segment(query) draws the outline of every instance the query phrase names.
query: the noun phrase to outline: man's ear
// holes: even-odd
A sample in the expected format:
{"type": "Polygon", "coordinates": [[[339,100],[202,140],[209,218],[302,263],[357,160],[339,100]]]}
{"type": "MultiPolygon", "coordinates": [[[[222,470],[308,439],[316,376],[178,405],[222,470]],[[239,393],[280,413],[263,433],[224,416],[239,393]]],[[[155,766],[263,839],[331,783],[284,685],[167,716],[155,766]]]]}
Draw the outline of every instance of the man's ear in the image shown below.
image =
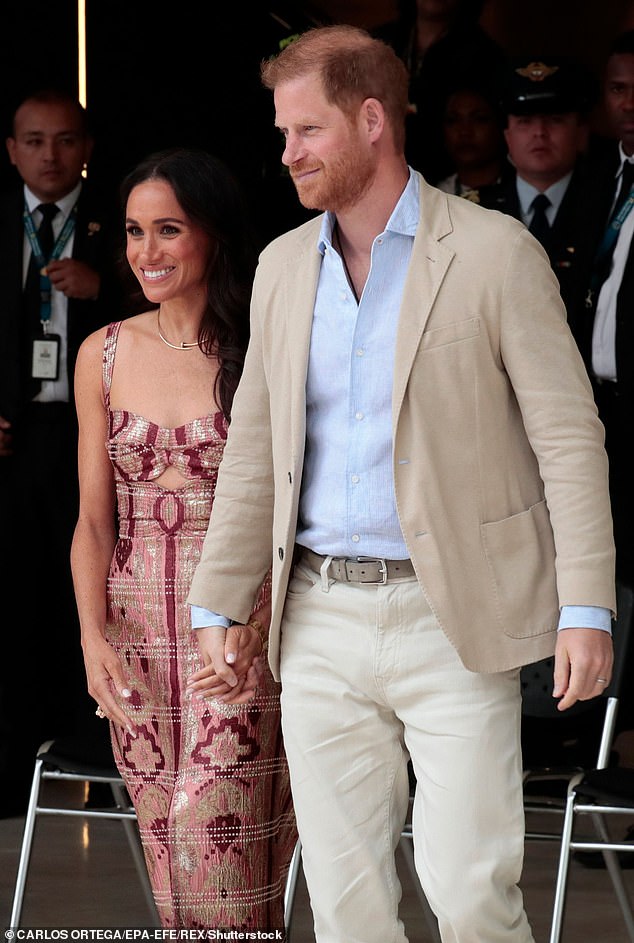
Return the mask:
{"type": "Polygon", "coordinates": [[[379,139],[383,132],[385,125],[385,112],[382,104],[378,99],[372,98],[366,98],[362,104],[361,109],[361,114],[367,130],[369,140],[373,142],[379,139]]]}

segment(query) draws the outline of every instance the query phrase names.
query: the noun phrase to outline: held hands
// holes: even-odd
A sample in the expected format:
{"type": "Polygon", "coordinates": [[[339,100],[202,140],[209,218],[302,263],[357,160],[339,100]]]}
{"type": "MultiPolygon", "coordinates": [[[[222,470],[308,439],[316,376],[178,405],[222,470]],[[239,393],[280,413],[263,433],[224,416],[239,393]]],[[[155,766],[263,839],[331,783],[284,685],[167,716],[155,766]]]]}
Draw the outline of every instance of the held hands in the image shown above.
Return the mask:
{"type": "Polygon", "coordinates": [[[52,285],[58,290],[68,297],[83,300],[89,300],[97,298],[100,288],[100,277],[98,273],[85,263],[73,258],[66,258],[50,261],[47,267],[47,272],[52,285]]]}
{"type": "Polygon", "coordinates": [[[598,629],[580,628],[568,628],[558,631],[555,655],[553,698],[561,698],[557,710],[564,711],[579,700],[588,700],[601,694],[612,678],[613,649],[611,636],[606,632],[598,629]]]}
{"type": "Polygon", "coordinates": [[[125,699],[130,698],[131,693],[127,686],[119,657],[103,637],[99,637],[84,645],[84,656],[89,693],[98,703],[97,715],[108,718],[114,723],[126,728],[131,735],[135,735],[133,723],[120,706],[115,695],[125,699]]]}
{"type": "Polygon", "coordinates": [[[187,692],[202,699],[217,699],[224,704],[244,704],[253,698],[264,672],[263,653],[263,642],[266,630],[255,618],[245,625],[236,624],[227,629],[221,626],[210,626],[195,630],[198,640],[205,667],[192,675],[187,684],[187,692]]]}

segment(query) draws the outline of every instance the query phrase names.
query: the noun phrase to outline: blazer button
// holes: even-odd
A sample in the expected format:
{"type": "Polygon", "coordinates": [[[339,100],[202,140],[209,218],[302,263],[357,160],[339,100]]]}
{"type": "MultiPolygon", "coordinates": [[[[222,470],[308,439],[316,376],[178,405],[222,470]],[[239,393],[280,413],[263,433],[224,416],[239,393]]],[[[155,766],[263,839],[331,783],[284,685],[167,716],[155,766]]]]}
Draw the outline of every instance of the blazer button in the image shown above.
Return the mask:
{"type": "Polygon", "coordinates": [[[284,551],[282,547],[279,547],[278,550],[278,555],[280,560],[283,560],[284,558],[284,551]]]}

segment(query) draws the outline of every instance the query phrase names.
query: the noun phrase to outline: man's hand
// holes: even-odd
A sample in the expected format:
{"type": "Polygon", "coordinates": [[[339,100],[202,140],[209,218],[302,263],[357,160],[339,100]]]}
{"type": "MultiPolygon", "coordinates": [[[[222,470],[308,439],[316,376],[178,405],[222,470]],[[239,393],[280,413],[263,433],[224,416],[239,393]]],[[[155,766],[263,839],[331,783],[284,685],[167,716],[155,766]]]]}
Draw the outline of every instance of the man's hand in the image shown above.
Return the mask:
{"type": "Polygon", "coordinates": [[[95,299],[99,295],[100,285],[100,277],[98,273],[85,263],[72,258],[49,261],[47,272],[52,285],[59,291],[63,292],[67,297],[85,300],[95,299]]]}
{"type": "Polygon", "coordinates": [[[187,683],[187,692],[193,695],[204,698],[216,698],[223,703],[232,704],[245,703],[253,697],[263,676],[263,661],[260,656],[262,647],[259,632],[249,623],[245,625],[234,624],[228,630],[221,626],[211,626],[195,629],[205,667],[192,675],[187,683]]]}
{"type": "Polygon", "coordinates": [[[612,678],[613,649],[611,636],[606,632],[598,629],[580,628],[568,628],[558,631],[555,655],[553,698],[561,698],[557,708],[562,711],[570,707],[579,700],[588,700],[601,694],[612,678]]]}

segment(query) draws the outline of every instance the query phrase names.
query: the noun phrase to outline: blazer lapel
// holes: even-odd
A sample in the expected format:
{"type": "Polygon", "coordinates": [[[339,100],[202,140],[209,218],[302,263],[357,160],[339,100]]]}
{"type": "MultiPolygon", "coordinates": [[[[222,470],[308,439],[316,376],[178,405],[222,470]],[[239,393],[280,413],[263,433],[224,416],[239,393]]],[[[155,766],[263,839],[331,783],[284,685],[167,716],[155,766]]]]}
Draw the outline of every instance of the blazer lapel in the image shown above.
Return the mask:
{"type": "Polygon", "coordinates": [[[392,405],[393,423],[395,427],[414,360],[433,304],[454,255],[453,251],[438,241],[452,230],[446,195],[440,191],[427,185],[421,177],[420,216],[409,269],[404,289],[396,341],[392,405]]]}
{"type": "Polygon", "coordinates": [[[303,456],[306,424],[306,384],[314,304],[321,263],[321,257],[316,246],[322,217],[318,217],[313,226],[307,226],[302,235],[302,241],[298,248],[298,252],[286,261],[284,274],[286,306],[285,316],[287,367],[290,380],[290,432],[294,458],[303,456]]]}

